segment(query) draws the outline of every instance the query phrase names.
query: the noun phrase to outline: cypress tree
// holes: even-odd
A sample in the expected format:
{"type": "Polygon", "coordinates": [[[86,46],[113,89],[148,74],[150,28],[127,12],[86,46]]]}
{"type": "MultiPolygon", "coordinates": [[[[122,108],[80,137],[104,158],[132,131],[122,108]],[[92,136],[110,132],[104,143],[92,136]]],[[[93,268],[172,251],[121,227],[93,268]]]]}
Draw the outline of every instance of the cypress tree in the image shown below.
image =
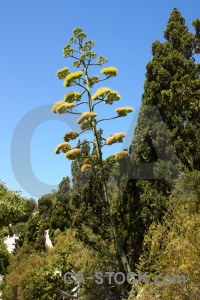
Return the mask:
{"type": "Polygon", "coordinates": [[[58,187],[58,191],[55,194],[55,202],[54,200],[51,206],[50,219],[49,224],[50,222],[50,228],[49,235],[53,242],[54,238],[54,230],[59,229],[63,231],[71,226],[71,212],[69,203],[70,199],[70,180],[68,176],[67,176],[63,178],[58,187]]]}
{"type": "MultiPolygon", "coordinates": [[[[200,20],[196,19],[192,23],[196,31],[195,35],[189,31],[184,19],[175,7],[171,14],[164,33],[165,42],[154,41],[152,45],[152,60],[148,62],[146,76],[142,98],[142,103],[134,136],[130,149],[131,157],[131,166],[129,170],[129,181],[123,197],[123,205],[121,208],[121,216],[127,211],[128,216],[125,220],[121,218],[119,222],[123,223],[124,229],[130,236],[124,239],[124,247],[127,253],[133,252],[132,260],[136,263],[141,250],[142,242],[144,233],[153,222],[161,222],[164,215],[166,203],[171,192],[174,180],[180,172],[185,169],[194,170],[200,170],[200,64],[195,63],[195,57],[200,51],[200,20]],[[155,108],[159,110],[155,114],[155,108]],[[151,163],[152,169],[148,168],[151,163]],[[143,167],[140,163],[144,163],[143,167]]],[[[121,234],[123,237],[123,230],[121,234]]]]}

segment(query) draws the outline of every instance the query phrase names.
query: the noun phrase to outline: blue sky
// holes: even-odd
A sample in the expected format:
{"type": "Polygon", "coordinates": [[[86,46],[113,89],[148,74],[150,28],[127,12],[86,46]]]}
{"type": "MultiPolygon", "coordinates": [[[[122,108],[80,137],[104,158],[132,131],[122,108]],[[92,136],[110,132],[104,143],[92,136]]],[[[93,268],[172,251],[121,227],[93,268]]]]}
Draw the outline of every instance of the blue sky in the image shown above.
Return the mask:
{"type": "MultiPolygon", "coordinates": [[[[55,155],[54,150],[57,145],[62,142],[62,137],[67,131],[77,128],[72,126],[75,120],[67,115],[59,119],[50,113],[50,108],[53,103],[62,99],[67,90],[55,75],[58,69],[66,66],[73,70],[70,59],[64,59],[62,51],[72,34],[73,28],[80,27],[87,34],[87,38],[93,40],[96,44],[94,51],[99,55],[105,56],[109,61],[106,66],[114,66],[118,68],[118,76],[111,79],[104,84],[120,93],[122,99],[114,106],[100,106],[99,115],[107,117],[111,114],[115,115],[114,108],[124,106],[132,106],[135,112],[124,118],[113,121],[102,123],[105,138],[115,132],[127,132],[134,122],[141,100],[145,75],[145,66],[151,58],[151,44],[155,39],[163,41],[163,33],[170,14],[174,7],[177,7],[185,19],[188,26],[192,30],[191,21],[199,17],[200,1],[162,0],[145,1],[131,0],[81,1],[57,0],[31,0],[23,1],[0,0],[0,29],[1,35],[0,58],[0,93],[1,103],[0,120],[1,136],[0,159],[0,180],[4,182],[9,189],[20,190],[23,196],[37,198],[55,188],[65,175],[70,175],[70,161],[66,160],[63,155],[55,155]]],[[[132,136],[128,136],[125,145],[120,144],[105,148],[105,156],[117,152],[131,141],[132,136]]],[[[96,68],[94,73],[99,74],[101,69],[96,68]]],[[[85,133],[84,138],[90,137],[85,133]]]]}

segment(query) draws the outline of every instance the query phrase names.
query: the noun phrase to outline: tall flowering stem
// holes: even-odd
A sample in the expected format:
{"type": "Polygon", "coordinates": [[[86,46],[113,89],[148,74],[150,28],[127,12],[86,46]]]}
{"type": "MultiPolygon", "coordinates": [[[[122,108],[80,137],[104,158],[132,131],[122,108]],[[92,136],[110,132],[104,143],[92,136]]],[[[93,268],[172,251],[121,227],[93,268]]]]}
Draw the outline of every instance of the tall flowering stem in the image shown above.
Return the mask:
{"type": "MultiPolygon", "coordinates": [[[[55,151],[57,153],[64,152],[66,158],[73,160],[81,156],[81,150],[76,148],[72,148],[68,142],[73,139],[75,139],[86,130],[92,130],[94,139],[93,143],[96,151],[96,156],[87,157],[84,162],[81,169],[83,171],[93,170],[100,172],[102,182],[104,197],[106,202],[112,231],[119,255],[124,268],[127,274],[131,272],[131,270],[120,240],[118,233],[116,221],[113,212],[111,200],[109,196],[105,171],[105,165],[102,156],[102,146],[111,145],[118,142],[122,142],[125,135],[125,133],[115,133],[106,139],[104,145],[101,145],[100,138],[98,134],[97,124],[102,121],[107,120],[111,120],[119,117],[123,117],[134,110],[130,107],[124,107],[116,109],[117,115],[108,119],[103,119],[97,120],[97,114],[94,110],[98,104],[108,104],[112,105],[116,101],[120,101],[120,96],[117,91],[113,91],[109,88],[100,88],[92,95],[92,89],[95,84],[117,75],[117,69],[113,66],[101,69],[101,72],[105,78],[101,79],[97,76],[89,76],[89,67],[94,66],[100,66],[108,61],[103,56],[99,56],[96,63],[92,62],[96,59],[96,54],[90,49],[95,45],[93,41],[89,40],[82,43],[86,36],[80,28],[76,28],[73,32],[73,37],[69,40],[69,44],[64,49],[64,56],[74,58],[72,65],[80,70],[70,73],[69,69],[65,67],[57,72],[58,79],[64,79],[64,86],[67,87],[76,86],[84,90],[82,93],[73,91],[65,95],[62,102],[60,101],[53,105],[52,112],[55,113],[74,113],[72,109],[81,104],[87,104],[87,111],[83,112],[77,121],[83,131],[79,134],[76,132],[71,131],[65,134],[64,139],[65,143],[59,144],[55,151]],[[81,101],[83,94],[87,95],[87,101],[81,101]],[[71,44],[75,44],[77,49],[72,48],[71,44]],[[75,104],[74,101],[79,102],[79,104],[75,104]],[[76,56],[78,52],[79,57],[76,56]]],[[[128,155],[128,151],[122,151],[115,154],[116,159],[128,155]]]]}

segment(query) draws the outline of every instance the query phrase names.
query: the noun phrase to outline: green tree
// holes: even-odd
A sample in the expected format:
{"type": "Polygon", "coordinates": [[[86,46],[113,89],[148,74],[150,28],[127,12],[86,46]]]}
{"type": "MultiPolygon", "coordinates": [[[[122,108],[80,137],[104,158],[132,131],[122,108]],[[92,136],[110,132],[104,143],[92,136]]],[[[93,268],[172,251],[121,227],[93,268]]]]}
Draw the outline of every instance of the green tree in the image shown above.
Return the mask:
{"type": "Polygon", "coordinates": [[[29,218],[36,209],[37,207],[36,201],[32,198],[28,199],[27,198],[24,204],[24,208],[23,212],[19,213],[16,217],[13,223],[14,224],[18,223],[27,222],[29,218]]]}
{"type": "Polygon", "coordinates": [[[7,268],[9,264],[9,254],[5,245],[4,242],[5,235],[5,231],[10,232],[6,228],[9,224],[14,222],[17,218],[19,214],[23,213],[25,206],[25,199],[22,198],[19,193],[8,189],[5,185],[4,183],[0,182],[0,274],[4,274],[7,272],[7,268]]]}
{"type": "MultiPolygon", "coordinates": [[[[71,195],[69,204],[70,208],[71,227],[76,230],[77,234],[81,241],[84,241],[87,246],[92,244],[95,249],[97,249],[98,245],[90,242],[87,233],[89,228],[94,232],[92,233],[99,235],[104,239],[112,240],[113,238],[109,228],[109,221],[106,206],[102,205],[103,189],[101,179],[98,172],[94,172],[90,173],[89,171],[85,172],[81,171],[85,158],[78,158],[72,162],[72,170],[73,180],[72,178],[73,185],[71,189],[71,195]]],[[[85,139],[80,147],[82,151],[85,155],[90,156],[94,155],[95,148],[90,150],[89,143],[85,139]]],[[[108,176],[107,171],[109,165],[110,168],[109,158],[104,161],[105,167],[106,176],[108,176]]],[[[101,128],[98,132],[100,138],[102,134],[101,128]]],[[[76,144],[79,145],[80,141],[76,144]]]]}
{"type": "Polygon", "coordinates": [[[111,240],[110,235],[112,236],[112,233],[110,233],[108,216],[106,207],[102,203],[103,189],[102,184],[100,179],[97,175],[93,173],[90,178],[87,184],[83,188],[80,195],[75,196],[70,199],[71,216],[71,226],[76,232],[77,237],[87,245],[93,246],[95,250],[100,246],[89,239],[88,234],[88,230],[93,232],[94,234],[99,235],[102,239],[106,240],[111,240]]]}
{"type": "Polygon", "coordinates": [[[26,231],[23,244],[25,245],[27,244],[37,251],[41,251],[45,250],[45,237],[46,223],[41,217],[39,214],[34,214],[29,220],[27,223],[26,231]]]}
{"type": "MultiPolygon", "coordinates": [[[[57,113],[69,113],[80,114],[73,111],[73,108],[82,105],[86,105],[88,110],[82,113],[80,117],[77,121],[81,128],[81,133],[71,131],[65,134],[64,139],[65,143],[59,144],[55,151],[58,154],[64,152],[66,158],[73,160],[79,157],[85,158],[84,162],[81,169],[83,171],[99,172],[101,177],[104,197],[106,202],[112,230],[117,247],[119,255],[125,271],[130,273],[130,267],[123,249],[122,248],[117,229],[115,218],[113,213],[111,200],[108,192],[105,171],[105,165],[102,156],[102,147],[106,145],[108,146],[118,142],[122,142],[125,135],[123,132],[113,134],[105,140],[102,146],[100,137],[99,139],[98,130],[99,122],[127,116],[128,113],[132,112],[132,107],[124,107],[118,108],[114,111],[118,114],[114,117],[97,120],[96,106],[103,103],[105,105],[111,105],[116,101],[120,100],[120,96],[118,92],[114,91],[109,88],[99,88],[92,96],[92,89],[95,84],[117,75],[117,69],[113,67],[102,68],[101,73],[105,76],[102,80],[97,76],[93,76],[89,74],[92,66],[100,66],[108,61],[103,56],[99,56],[96,62],[95,62],[97,54],[91,50],[95,44],[92,40],[84,41],[86,37],[81,28],[76,28],[73,32],[73,37],[69,40],[69,44],[64,47],[64,57],[70,57],[74,59],[72,65],[80,70],[71,73],[67,67],[65,67],[57,72],[58,79],[64,79],[64,87],[77,86],[81,91],[73,91],[68,93],[64,96],[63,101],[59,101],[54,104],[52,108],[52,112],[57,113]],[[92,131],[94,140],[91,142],[95,149],[94,151],[95,155],[89,156],[84,154],[79,147],[72,148],[68,141],[75,139],[88,129],[92,131]],[[86,93],[86,101],[79,102],[83,97],[86,93]],[[75,48],[72,48],[73,43],[75,48]]],[[[120,156],[127,155],[128,151],[123,151],[115,155],[120,156]]]]}
{"type": "Polygon", "coordinates": [[[6,246],[3,242],[0,236],[0,274],[3,275],[6,273],[7,268],[9,264],[9,254],[6,246]]]}
{"type": "Polygon", "coordinates": [[[131,162],[129,170],[127,171],[129,178],[142,178],[129,180],[123,203],[123,211],[128,212],[124,225],[129,236],[125,241],[124,249],[128,252],[138,249],[135,253],[135,263],[137,261],[142,249],[142,237],[146,231],[153,222],[161,222],[166,210],[166,204],[168,200],[174,180],[182,170],[199,170],[200,162],[200,145],[199,141],[200,135],[200,64],[195,62],[195,58],[199,51],[200,34],[199,29],[200,20],[196,19],[193,23],[196,33],[190,33],[184,19],[175,7],[171,14],[164,33],[165,42],[155,41],[152,45],[152,60],[148,62],[141,108],[130,149],[131,155],[131,162]],[[152,171],[148,166],[149,162],[153,164],[152,171]],[[155,108],[160,112],[155,114],[155,108]],[[128,211],[129,206],[134,209],[128,211]],[[144,163],[143,167],[140,163],[144,163]]]}
{"type": "Polygon", "coordinates": [[[69,203],[70,197],[70,180],[68,176],[63,178],[58,187],[58,191],[56,192],[55,193],[54,198],[55,198],[51,205],[50,218],[49,224],[50,228],[49,235],[53,242],[54,240],[54,232],[56,229],[60,229],[60,231],[63,231],[71,226],[71,212],[69,203]]]}
{"type": "MultiPolygon", "coordinates": [[[[142,99],[142,106],[132,146],[132,157],[141,162],[155,162],[158,160],[157,155],[151,141],[153,134],[159,147],[164,151],[169,151],[167,147],[163,150],[162,130],[155,135],[155,130],[162,126],[157,122],[153,127],[152,120],[148,120],[149,113],[144,106],[155,106],[158,108],[163,121],[168,131],[169,136],[172,141],[178,156],[182,163],[182,167],[186,167],[191,170],[195,169],[199,170],[200,162],[199,134],[200,102],[200,96],[199,92],[200,86],[200,64],[195,62],[194,54],[200,53],[198,49],[200,36],[198,31],[194,34],[188,31],[188,27],[185,25],[185,21],[178,10],[174,9],[170,16],[164,35],[166,42],[155,41],[152,45],[152,50],[153,58],[147,65],[146,79],[142,99]]],[[[198,25],[200,21],[196,20],[192,23],[198,25]]]]}
{"type": "Polygon", "coordinates": [[[42,216],[47,217],[49,213],[51,205],[52,205],[52,202],[54,198],[53,194],[46,194],[42,196],[38,199],[38,207],[39,215],[44,215],[42,216]]]}
{"type": "Polygon", "coordinates": [[[14,222],[18,215],[20,213],[24,211],[25,201],[26,200],[22,198],[18,192],[10,190],[6,187],[4,183],[0,182],[0,228],[10,223],[14,222]]]}

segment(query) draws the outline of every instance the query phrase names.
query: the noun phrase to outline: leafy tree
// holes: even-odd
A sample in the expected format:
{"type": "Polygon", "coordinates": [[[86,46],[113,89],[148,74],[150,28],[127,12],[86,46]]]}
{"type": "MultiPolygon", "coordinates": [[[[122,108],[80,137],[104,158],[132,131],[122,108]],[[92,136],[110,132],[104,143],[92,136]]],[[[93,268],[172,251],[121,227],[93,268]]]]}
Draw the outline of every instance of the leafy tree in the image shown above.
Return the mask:
{"type": "Polygon", "coordinates": [[[33,213],[37,207],[36,201],[32,198],[28,199],[27,198],[25,202],[24,203],[24,207],[23,212],[19,213],[16,217],[13,223],[15,225],[17,223],[22,223],[27,222],[29,218],[33,213]]]}
{"type": "Polygon", "coordinates": [[[55,198],[53,194],[46,194],[42,196],[38,199],[38,209],[39,215],[47,216],[49,214],[50,208],[54,199],[55,198]]]}
{"type": "Polygon", "coordinates": [[[5,234],[5,226],[7,226],[16,219],[17,219],[18,214],[22,213],[25,205],[25,201],[17,192],[9,190],[5,185],[4,183],[0,182],[0,274],[4,274],[7,272],[7,268],[9,264],[9,254],[6,247],[4,243],[5,234]]]}
{"type": "Polygon", "coordinates": [[[0,228],[4,226],[5,225],[7,225],[12,222],[17,218],[17,215],[23,211],[25,204],[25,200],[20,196],[18,192],[12,191],[7,188],[4,183],[0,182],[0,228]]]}
{"type": "MultiPolygon", "coordinates": [[[[96,59],[96,53],[91,50],[95,44],[92,40],[84,41],[86,37],[81,28],[76,28],[73,32],[73,37],[69,40],[69,44],[64,47],[64,57],[70,57],[74,59],[72,65],[80,70],[71,73],[68,68],[65,67],[57,72],[58,79],[64,79],[64,87],[77,86],[81,91],[73,91],[68,93],[64,96],[63,101],[59,101],[54,104],[52,108],[52,112],[57,113],[67,113],[80,114],[72,110],[78,106],[83,105],[87,106],[87,111],[83,112],[77,122],[80,126],[82,131],[80,133],[73,131],[66,133],[64,137],[64,143],[58,145],[55,151],[58,155],[61,151],[65,153],[65,157],[71,160],[74,160],[80,157],[85,159],[81,169],[83,171],[98,172],[101,179],[104,197],[106,202],[112,230],[119,255],[125,271],[130,273],[130,267],[120,241],[117,229],[115,218],[112,207],[112,203],[108,193],[105,170],[105,164],[102,157],[102,147],[111,145],[118,142],[122,142],[125,135],[123,132],[113,134],[102,142],[102,137],[99,136],[98,131],[98,123],[104,121],[127,116],[128,113],[132,112],[132,107],[121,107],[114,110],[117,114],[116,116],[109,118],[97,120],[96,106],[100,104],[111,105],[116,101],[120,100],[120,96],[118,92],[114,91],[109,88],[99,88],[92,96],[92,87],[96,84],[117,75],[117,69],[113,67],[102,68],[101,73],[105,76],[102,80],[97,76],[93,76],[89,74],[90,70],[92,66],[100,66],[108,61],[103,56],[99,56],[96,62],[93,61],[96,59]],[[87,130],[92,130],[94,140],[91,142],[93,145],[95,155],[88,155],[78,147],[73,148],[69,143],[70,140],[74,140],[87,130]],[[86,93],[86,101],[81,101],[84,95],[86,93]],[[71,48],[73,43],[75,48],[71,48]]],[[[128,151],[123,151],[116,154],[116,157],[127,155],[128,151]]]]}

